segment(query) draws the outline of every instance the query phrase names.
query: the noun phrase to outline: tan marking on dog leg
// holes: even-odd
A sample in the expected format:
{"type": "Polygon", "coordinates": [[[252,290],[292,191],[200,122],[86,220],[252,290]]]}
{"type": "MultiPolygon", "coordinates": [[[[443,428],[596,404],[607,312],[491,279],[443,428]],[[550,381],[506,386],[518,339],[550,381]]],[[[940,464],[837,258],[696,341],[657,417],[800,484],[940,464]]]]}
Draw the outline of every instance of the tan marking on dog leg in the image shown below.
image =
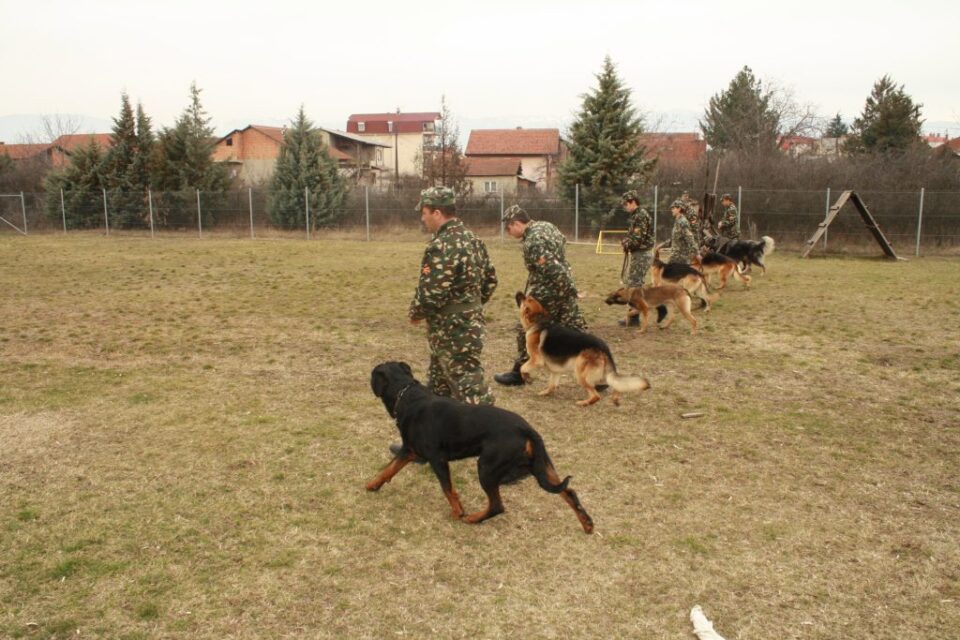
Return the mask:
{"type": "Polygon", "coordinates": [[[543,396],[551,395],[557,389],[559,382],[560,376],[551,372],[551,376],[547,387],[542,391],[537,394],[543,396]]]}
{"type": "Polygon", "coordinates": [[[468,515],[463,518],[463,521],[469,524],[477,524],[488,518],[503,512],[504,510],[501,498],[499,492],[499,486],[490,494],[488,494],[488,504],[486,509],[468,515]]]}
{"type": "Polygon", "coordinates": [[[696,319],[690,311],[690,299],[686,298],[683,304],[678,304],[677,306],[680,312],[690,323],[692,328],[690,333],[696,336],[698,323],[696,319]]]}
{"type": "Polygon", "coordinates": [[[592,519],[581,504],[574,490],[570,489],[565,489],[560,494],[561,498],[572,508],[585,533],[589,534],[593,532],[594,526],[592,519]]]}
{"type": "Polygon", "coordinates": [[[367,491],[376,491],[380,489],[382,485],[388,482],[401,470],[410,462],[415,458],[415,454],[411,453],[405,458],[396,457],[372,480],[366,486],[367,491]]]}

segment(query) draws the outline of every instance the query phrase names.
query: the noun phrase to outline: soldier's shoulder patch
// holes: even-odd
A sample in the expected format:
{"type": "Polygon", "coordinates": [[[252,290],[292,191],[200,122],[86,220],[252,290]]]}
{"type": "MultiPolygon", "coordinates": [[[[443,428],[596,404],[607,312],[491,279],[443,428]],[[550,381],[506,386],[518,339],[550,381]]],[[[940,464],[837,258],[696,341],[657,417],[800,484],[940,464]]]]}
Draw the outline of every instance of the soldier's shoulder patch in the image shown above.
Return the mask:
{"type": "Polygon", "coordinates": [[[430,271],[430,266],[426,264],[425,263],[422,267],[421,272],[424,276],[429,275],[430,271]]]}

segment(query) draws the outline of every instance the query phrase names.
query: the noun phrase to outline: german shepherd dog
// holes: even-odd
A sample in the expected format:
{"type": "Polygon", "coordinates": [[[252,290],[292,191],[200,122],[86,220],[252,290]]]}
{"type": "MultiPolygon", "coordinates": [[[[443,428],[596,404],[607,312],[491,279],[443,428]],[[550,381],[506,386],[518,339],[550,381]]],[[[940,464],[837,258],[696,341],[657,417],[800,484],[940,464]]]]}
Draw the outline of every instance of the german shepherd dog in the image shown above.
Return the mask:
{"type": "Polygon", "coordinates": [[[499,487],[532,475],[545,491],[559,495],[574,511],[584,531],[591,534],[595,525],[573,490],[568,487],[570,476],[560,480],[538,432],[519,415],[493,406],[473,405],[433,394],[415,379],[409,366],[402,362],[386,362],[374,367],[371,376],[371,386],[374,394],[381,399],[389,415],[394,418],[402,439],[402,446],[394,458],[365,488],[370,491],[377,491],[403,468],[418,457],[427,461],[437,477],[451,508],[451,516],[472,525],[505,512],[499,487]],[[477,467],[480,483],[488,499],[487,508],[466,516],[451,479],[448,461],[478,457],[477,467]]]}
{"type": "MultiPolygon", "coordinates": [[[[617,304],[626,305],[639,311],[642,317],[639,332],[643,333],[647,330],[649,315],[652,307],[672,303],[691,325],[691,334],[696,336],[698,324],[696,318],[690,313],[691,301],[689,293],[682,287],[678,285],[665,284],[660,286],[621,288],[609,294],[605,301],[609,305],[617,304]]],[[[665,329],[671,325],[676,314],[668,314],[668,319],[659,327],[665,329]]]]}
{"type": "Polygon", "coordinates": [[[710,275],[715,274],[719,276],[720,280],[719,290],[725,289],[728,279],[732,275],[743,284],[745,289],[750,287],[751,276],[743,274],[739,263],[731,257],[707,250],[703,255],[696,255],[690,265],[702,273],[705,280],[709,280],[710,275]]]}
{"type": "Polygon", "coordinates": [[[769,236],[764,236],[758,241],[736,239],[725,243],[723,237],[715,236],[704,241],[710,249],[727,256],[742,264],[745,270],[749,269],[750,265],[757,265],[765,276],[766,267],[762,259],[774,251],[775,247],[774,239],[769,236]]]}
{"type": "Polygon", "coordinates": [[[522,366],[520,372],[526,382],[530,380],[530,371],[544,365],[550,373],[549,385],[538,395],[550,395],[556,390],[562,373],[572,371],[579,385],[588,391],[588,397],[575,403],[579,406],[590,406],[601,399],[596,386],[603,382],[612,389],[611,401],[618,406],[621,392],[643,391],[651,387],[646,377],[621,375],[617,371],[612,354],[607,344],[599,337],[560,325],[552,324],[544,307],[534,298],[517,292],[516,299],[520,312],[521,324],[526,332],[526,348],[530,357],[522,366]]]}
{"type": "MultiPolygon", "coordinates": [[[[654,258],[651,264],[651,278],[653,286],[659,286],[665,284],[673,284],[682,286],[690,295],[695,295],[701,299],[701,307],[709,312],[711,302],[715,301],[718,296],[709,294],[706,279],[703,273],[691,265],[680,263],[663,263],[659,257],[659,249],[654,254],[654,258]]],[[[665,313],[661,312],[658,315],[658,321],[663,319],[665,313]]]]}

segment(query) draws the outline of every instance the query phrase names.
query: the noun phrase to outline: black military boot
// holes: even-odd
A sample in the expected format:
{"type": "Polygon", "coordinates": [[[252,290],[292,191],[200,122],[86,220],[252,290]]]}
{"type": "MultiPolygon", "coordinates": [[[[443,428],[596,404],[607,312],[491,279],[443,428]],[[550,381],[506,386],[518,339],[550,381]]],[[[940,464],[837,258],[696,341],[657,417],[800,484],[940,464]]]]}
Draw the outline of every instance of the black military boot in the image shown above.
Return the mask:
{"type": "Polygon", "coordinates": [[[627,321],[622,319],[618,321],[619,326],[634,327],[639,326],[640,322],[639,319],[639,315],[631,315],[627,321]]]}
{"type": "Polygon", "coordinates": [[[494,375],[494,380],[501,385],[510,386],[519,386],[524,384],[524,381],[520,371],[522,364],[521,362],[516,362],[512,370],[504,373],[494,375]]]}

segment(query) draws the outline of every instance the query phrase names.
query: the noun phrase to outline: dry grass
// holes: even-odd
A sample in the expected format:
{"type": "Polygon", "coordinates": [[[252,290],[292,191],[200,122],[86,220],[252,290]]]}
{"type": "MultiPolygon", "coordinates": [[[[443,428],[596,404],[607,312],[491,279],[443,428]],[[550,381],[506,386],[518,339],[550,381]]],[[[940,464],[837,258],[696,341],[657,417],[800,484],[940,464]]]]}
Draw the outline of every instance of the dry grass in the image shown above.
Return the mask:
{"type": "MultiPolygon", "coordinates": [[[[583,393],[567,382],[553,400],[536,397],[531,389],[496,389],[499,405],[522,413],[542,432],[560,473],[570,475],[598,530],[586,537],[567,506],[529,481],[505,490],[507,513],[477,527],[452,521],[434,477],[421,467],[405,471],[376,495],[362,487],[388,459],[386,445],[397,438],[391,421],[368,389],[369,370],[384,359],[405,359],[424,375],[426,339],[403,320],[423,244],[346,241],[5,237],[0,248],[0,636],[145,638],[456,637],[691,637],[688,612],[698,602],[727,638],[946,638],[960,629],[960,345],[960,282],[955,258],[899,263],[857,259],[801,259],[781,252],[749,293],[734,283],[692,339],[683,324],[641,336],[613,326],[623,309],[605,307],[601,299],[615,282],[620,259],[571,248],[589,323],[611,344],[621,370],[649,375],[654,389],[615,408],[607,401],[586,410],[572,405],[583,393]],[[703,419],[680,420],[686,411],[705,411],[703,419]]],[[[517,244],[489,242],[502,284],[489,309],[488,375],[512,362],[515,292],[524,280],[517,244]]],[[[472,462],[455,463],[454,478],[469,511],[483,502],[472,462]]]]}

